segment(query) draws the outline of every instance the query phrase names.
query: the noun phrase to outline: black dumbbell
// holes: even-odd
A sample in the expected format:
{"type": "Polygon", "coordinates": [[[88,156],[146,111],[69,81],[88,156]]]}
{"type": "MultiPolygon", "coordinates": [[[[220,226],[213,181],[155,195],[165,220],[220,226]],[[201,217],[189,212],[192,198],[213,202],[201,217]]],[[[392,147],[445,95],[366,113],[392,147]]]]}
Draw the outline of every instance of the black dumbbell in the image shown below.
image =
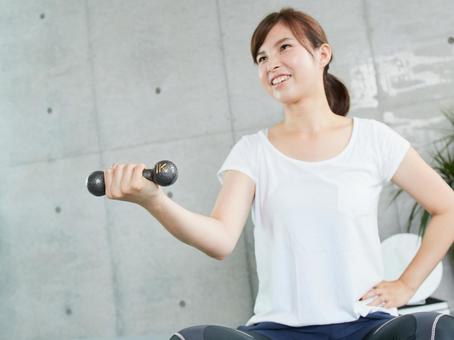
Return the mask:
{"type": "MultiPolygon", "coordinates": [[[[153,169],[143,169],[143,177],[161,186],[168,186],[174,183],[178,177],[178,173],[176,165],[172,162],[167,160],[164,160],[157,162],[153,169]]],[[[86,180],[86,185],[89,192],[96,196],[101,196],[105,195],[105,190],[104,171],[95,171],[89,175],[86,180]]]]}

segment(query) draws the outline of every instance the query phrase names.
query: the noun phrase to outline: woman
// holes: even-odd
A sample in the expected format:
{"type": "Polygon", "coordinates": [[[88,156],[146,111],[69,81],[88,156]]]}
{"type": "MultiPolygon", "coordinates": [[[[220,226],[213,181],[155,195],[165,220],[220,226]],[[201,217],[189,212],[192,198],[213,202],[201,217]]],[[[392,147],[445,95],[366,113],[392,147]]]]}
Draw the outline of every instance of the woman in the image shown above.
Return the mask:
{"type": "MultiPolygon", "coordinates": [[[[157,185],[143,179],[141,175],[145,165],[117,165],[106,172],[106,193],[108,197],[136,202],[144,207],[177,238],[215,258],[222,259],[232,252],[242,232],[251,204],[259,285],[253,316],[236,330],[225,327],[205,325],[190,327],[174,334],[171,339],[304,339],[383,339],[416,337],[416,315],[398,316],[397,308],[407,303],[425,278],[443,257],[454,240],[454,193],[436,172],[427,165],[406,140],[384,124],[371,119],[345,117],[349,109],[349,95],[344,85],[327,71],[333,54],[320,24],[307,14],[288,8],[266,16],[255,30],[251,42],[252,57],[258,68],[259,79],[267,93],[283,104],[284,118],[276,126],[242,137],[234,146],[218,173],[222,187],[210,218],[188,211],[166,197],[157,185]],[[381,188],[390,180],[403,188],[419,201],[433,216],[420,250],[414,260],[398,280],[384,282],[377,223],[377,206],[381,188]]],[[[453,320],[430,313],[424,317],[436,320],[439,326],[454,332],[453,320]]]]}

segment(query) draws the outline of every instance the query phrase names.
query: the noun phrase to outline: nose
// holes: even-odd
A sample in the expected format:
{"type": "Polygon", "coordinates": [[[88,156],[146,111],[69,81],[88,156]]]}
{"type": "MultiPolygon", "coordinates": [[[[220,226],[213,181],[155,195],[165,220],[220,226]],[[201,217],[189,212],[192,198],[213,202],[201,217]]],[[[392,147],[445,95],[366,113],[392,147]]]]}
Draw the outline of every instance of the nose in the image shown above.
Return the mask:
{"type": "Polygon", "coordinates": [[[276,69],[280,67],[281,65],[281,63],[278,58],[270,58],[268,62],[268,71],[271,71],[276,69]]]}

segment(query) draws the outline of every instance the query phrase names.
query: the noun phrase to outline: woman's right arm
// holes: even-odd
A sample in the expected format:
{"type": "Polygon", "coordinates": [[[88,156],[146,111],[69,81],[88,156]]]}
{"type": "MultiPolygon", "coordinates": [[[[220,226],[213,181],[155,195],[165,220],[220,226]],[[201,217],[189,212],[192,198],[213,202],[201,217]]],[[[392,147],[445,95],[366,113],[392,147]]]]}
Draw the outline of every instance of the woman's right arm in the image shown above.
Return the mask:
{"type": "MultiPolygon", "coordinates": [[[[142,183],[143,187],[137,184],[133,187],[152,194],[146,196],[137,194],[138,199],[131,198],[131,191],[125,183],[120,184],[122,180],[106,179],[106,183],[119,187],[126,193],[126,199],[114,189],[116,199],[122,199],[135,202],[144,207],[152,215],[174,236],[181,241],[198,249],[211,257],[221,260],[228,256],[234,249],[244,227],[252,202],[255,192],[255,184],[251,178],[241,172],[233,170],[227,170],[224,175],[224,180],[211,215],[207,216],[189,211],[169,198],[158,185],[143,178],[131,178],[130,183],[142,183]],[[145,188],[151,186],[152,190],[145,188]]],[[[141,176],[141,171],[144,165],[131,172],[131,176],[141,176]]],[[[112,190],[106,190],[106,195],[110,197],[112,190]]],[[[123,176],[123,182],[127,180],[129,176],[123,176]]]]}

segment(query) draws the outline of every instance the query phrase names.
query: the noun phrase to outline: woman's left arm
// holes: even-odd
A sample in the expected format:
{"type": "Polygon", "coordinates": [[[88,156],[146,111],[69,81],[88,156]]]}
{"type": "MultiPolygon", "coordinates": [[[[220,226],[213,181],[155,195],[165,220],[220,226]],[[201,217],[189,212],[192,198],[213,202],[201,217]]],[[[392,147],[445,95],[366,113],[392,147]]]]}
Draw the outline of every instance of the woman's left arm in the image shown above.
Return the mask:
{"type": "Polygon", "coordinates": [[[384,281],[365,294],[362,299],[374,296],[382,297],[373,301],[368,305],[378,305],[386,300],[385,308],[396,307],[406,304],[426,278],[443,258],[454,241],[454,191],[432,167],[427,164],[411,145],[405,156],[391,180],[409,194],[424,208],[431,214],[431,219],[427,227],[419,249],[414,257],[399,279],[394,281],[384,281]]]}
{"type": "Polygon", "coordinates": [[[416,290],[435,267],[444,257],[454,241],[454,192],[451,188],[436,171],[427,164],[415,150],[411,145],[409,150],[392,178],[393,183],[399,186],[412,196],[418,203],[430,213],[431,219],[423,236],[420,248],[411,262],[399,279],[411,288],[416,290]]]}

